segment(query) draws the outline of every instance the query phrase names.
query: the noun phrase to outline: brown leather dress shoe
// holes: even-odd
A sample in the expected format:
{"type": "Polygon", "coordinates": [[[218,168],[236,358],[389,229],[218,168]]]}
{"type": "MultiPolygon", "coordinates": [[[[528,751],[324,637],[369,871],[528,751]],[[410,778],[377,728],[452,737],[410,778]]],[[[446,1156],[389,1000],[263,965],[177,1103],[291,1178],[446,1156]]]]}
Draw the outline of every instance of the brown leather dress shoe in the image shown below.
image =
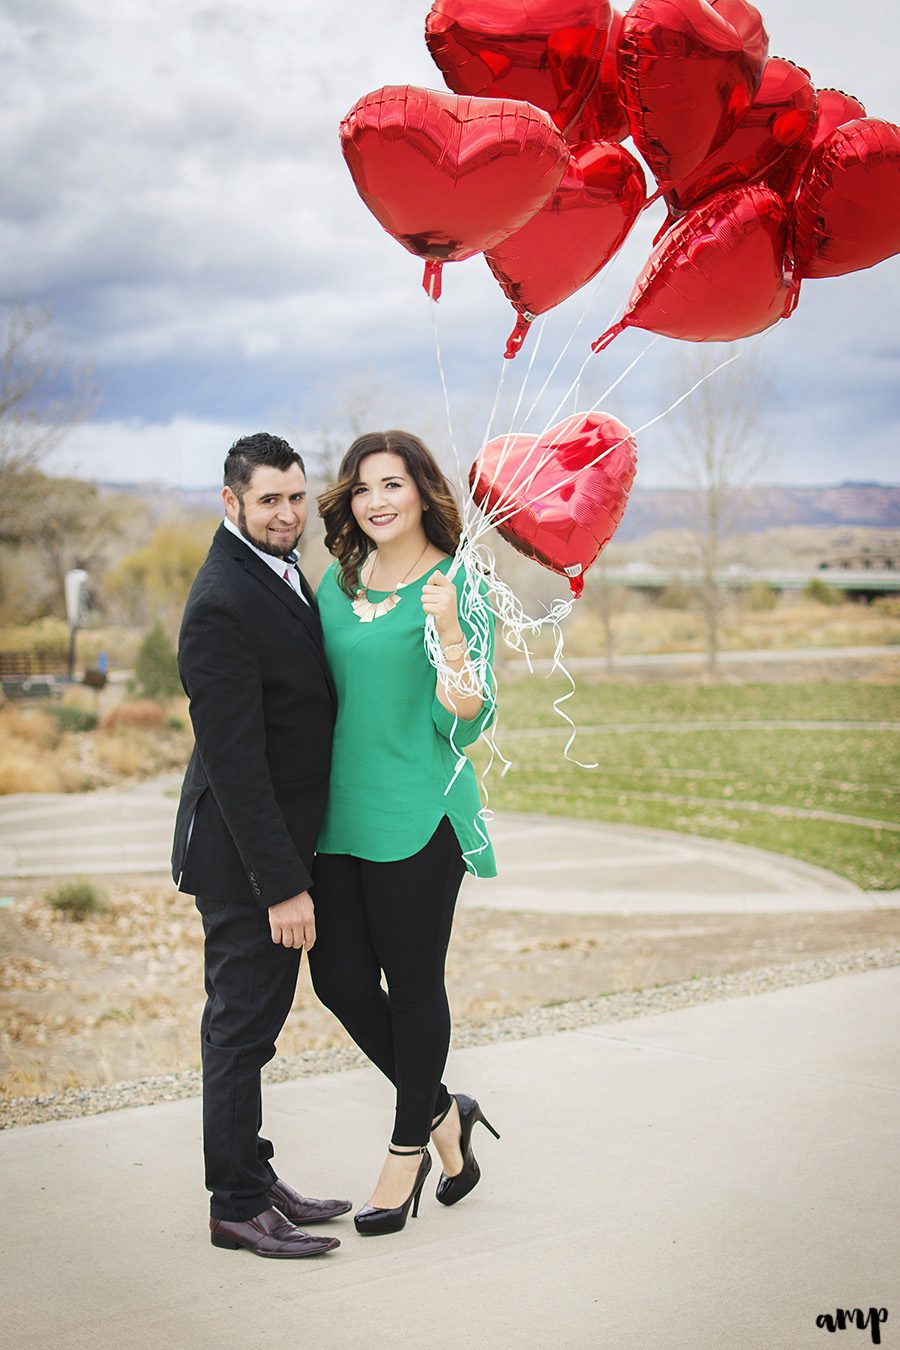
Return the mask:
{"type": "Polygon", "coordinates": [[[350,1200],[318,1200],[302,1196],[282,1180],[278,1178],[265,1194],[273,1206],[294,1224],[312,1224],[326,1221],[347,1213],[352,1207],[350,1200]]]}
{"type": "Polygon", "coordinates": [[[233,1221],[210,1219],[210,1239],[213,1246],[229,1249],[245,1248],[262,1257],[289,1259],[321,1255],[339,1246],[338,1238],[312,1237],[290,1223],[277,1209],[269,1208],[253,1218],[245,1221],[233,1221]]]}

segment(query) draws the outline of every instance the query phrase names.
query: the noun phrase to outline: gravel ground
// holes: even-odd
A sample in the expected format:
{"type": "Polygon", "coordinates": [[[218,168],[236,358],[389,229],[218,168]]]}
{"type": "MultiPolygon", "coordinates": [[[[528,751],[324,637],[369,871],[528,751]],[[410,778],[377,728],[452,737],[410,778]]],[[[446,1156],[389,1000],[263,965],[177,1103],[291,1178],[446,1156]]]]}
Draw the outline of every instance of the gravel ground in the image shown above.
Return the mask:
{"type": "MultiPolygon", "coordinates": [[[[839,976],[900,965],[900,947],[888,946],[836,957],[819,957],[721,975],[701,977],[656,988],[610,994],[600,998],[564,1002],[489,1021],[462,1020],[454,1028],[453,1045],[456,1049],[544,1035],[650,1014],[667,1012],[722,999],[742,997],[817,982],[839,976]]],[[[200,1076],[197,1070],[86,1089],[73,1089],[54,1094],[0,1100],[0,1129],[75,1118],[123,1109],[194,1097],[200,1094],[200,1076]]],[[[340,1047],[277,1057],[263,1072],[266,1082],[281,1082],[366,1066],[366,1058],[353,1048],[340,1047]]]]}
{"type": "MultiPolygon", "coordinates": [[[[204,999],[202,930],[192,901],[161,882],[123,880],[104,886],[106,907],[76,923],[55,909],[38,887],[23,884],[14,906],[0,910],[0,1099],[44,1097],[187,1073],[200,1069],[198,1029],[204,999]]],[[[679,915],[570,915],[493,911],[462,906],[457,917],[446,968],[453,1021],[458,1027],[493,1025],[538,1009],[733,975],[740,971],[900,947],[900,910],[679,915]]],[[[278,1042],[278,1060],[351,1047],[345,1032],[314,995],[306,962],[302,964],[294,1003],[278,1042]]]]}

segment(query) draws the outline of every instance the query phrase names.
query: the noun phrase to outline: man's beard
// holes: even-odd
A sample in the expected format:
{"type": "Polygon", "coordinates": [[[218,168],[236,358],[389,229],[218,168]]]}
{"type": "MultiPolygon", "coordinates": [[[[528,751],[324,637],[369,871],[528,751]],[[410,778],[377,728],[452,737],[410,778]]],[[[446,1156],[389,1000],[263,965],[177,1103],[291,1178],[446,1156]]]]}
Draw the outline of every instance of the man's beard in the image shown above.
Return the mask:
{"type": "Polygon", "coordinates": [[[272,556],[283,559],[287,557],[295,550],[303,531],[299,530],[294,541],[291,545],[278,545],[272,544],[265,538],[259,539],[252,535],[248,529],[243,502],[239,500],[239,506],[237,524],[238,529],[245,539],[260,551],[272,556]]]}

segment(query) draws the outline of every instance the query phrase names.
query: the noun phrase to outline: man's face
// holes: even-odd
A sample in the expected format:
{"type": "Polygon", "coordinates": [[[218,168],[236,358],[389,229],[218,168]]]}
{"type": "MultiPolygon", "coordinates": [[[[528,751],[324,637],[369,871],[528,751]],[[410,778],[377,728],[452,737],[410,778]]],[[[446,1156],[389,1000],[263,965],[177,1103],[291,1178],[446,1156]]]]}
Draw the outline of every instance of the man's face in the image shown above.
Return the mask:
{"type": "Polygon", "coordinates": [[[248,541],[265,553],[284,558],[294,550],[305,528],[307,517],[307,489],[305,475],[297,464],[284,471],[265,466],[255,468],[250,481],[239,497],[227,486],[223,490],[226,514],[248,541]]]}

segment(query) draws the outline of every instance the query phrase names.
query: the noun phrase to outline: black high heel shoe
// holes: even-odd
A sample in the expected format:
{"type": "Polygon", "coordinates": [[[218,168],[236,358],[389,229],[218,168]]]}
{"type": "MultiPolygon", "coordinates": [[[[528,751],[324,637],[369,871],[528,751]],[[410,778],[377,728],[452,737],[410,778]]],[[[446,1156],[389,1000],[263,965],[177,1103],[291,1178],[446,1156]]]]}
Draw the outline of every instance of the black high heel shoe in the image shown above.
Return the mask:
{"type": "Polygon", "coordinates": [[[408,1198],[401,1206],[393,1208],[382,1208],[366,1205],[354,1216],[354,1222],[357,1232],[363,1235],[379,1235],[392,1233],[402,1230],[406,1223],[410,1208],[412,1205],[412,1217],[417,1217],[422,1188],[431,1170],[432,1161],[426,1145],[419,1149],[401,1150],[389,1145],[388,1152],[396,1156],[412,1156],[417,1153],[423,1154],[416,1176],[413,1188],[408,1198]]]}
{"type": "MultiPolygon", "coordinates": [[[[467,1195],[479,1181],[481,1173],[471,1147],[471,1138],[474,1125],[480,1121],[498,1141],[500,1136],[483,1114],[477,1101],[464,1094],[452,1094],[458,1106],[461,1130],[460,1142],[463,1164],[461,1171],[450,1178],[442,1172],[435,1194],[439,1202],[448,1206],[456,1203],[467,1195]]],[[[452,1100],[444,1113],[434,1124],[434,1129],[444,1120],[452,1105],[452,1100]]]]}

